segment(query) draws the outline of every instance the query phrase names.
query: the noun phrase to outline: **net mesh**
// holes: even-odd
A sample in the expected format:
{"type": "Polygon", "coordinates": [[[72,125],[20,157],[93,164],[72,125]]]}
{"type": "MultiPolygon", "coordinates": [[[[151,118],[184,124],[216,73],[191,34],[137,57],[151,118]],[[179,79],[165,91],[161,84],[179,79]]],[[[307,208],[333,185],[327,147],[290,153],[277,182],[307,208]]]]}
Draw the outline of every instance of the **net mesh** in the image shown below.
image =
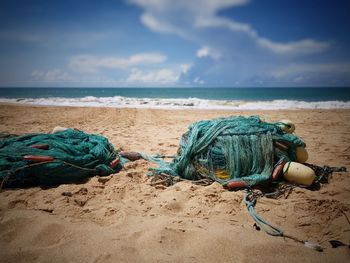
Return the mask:
{"type": "Polygon", "coordinates": [[[280,127],[279,123],[270,123],[262,121],[258,116],[243,117],[241,116],[232,116],[232,117],[201,121],[191,124],[188,131],[182,136],[177,157],[171,163],[165,162],[161,159],[148,157],[148,159],[158,163],[160,167],[152,169],[152,174],[166,174],[192,180],[199,180],[205,178],[210,178],[222,184],[226,184],[233,181],[245,181],[250,187],[270,179],[274,166],[283,160],[288,161],[296,161],[296,147],[305,147],[305,143],[301,139],[295,135],[286,133],[280,127]]]}
{"type": "Polygon", "coordinates": [[[106,176],[110,174],[118,172],[126,161],[119,156],[119,153],[105,137],[99,135],[89,134],[73,129],[69,129],[53,134],[28,134],[20,136],[2,136],[0,139],[0,179],[6,179],[5,185],[9,186],[14,185],[30,185],[34,184],[53,185],[81,180],[95,175],[106,176]],[[28,155],[41,156],[51,156],[55,160],[48,162],[34,163],[23,158],[28,155]],[[117,158],[121,160],[114,168],[110,168],[110,163],[117,158]],[[47,145],[47,149],[39,149],[32,147],[38,144],[42,144],[47,145]]]}

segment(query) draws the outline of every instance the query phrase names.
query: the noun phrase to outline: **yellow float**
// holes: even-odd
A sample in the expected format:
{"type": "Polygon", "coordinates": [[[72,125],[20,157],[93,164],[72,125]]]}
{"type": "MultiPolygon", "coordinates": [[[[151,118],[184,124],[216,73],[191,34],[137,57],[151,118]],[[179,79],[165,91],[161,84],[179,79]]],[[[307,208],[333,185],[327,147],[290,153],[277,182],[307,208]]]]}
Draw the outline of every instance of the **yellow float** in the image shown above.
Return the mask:
{"type": "Polygon", "coordinates": [[[305,163],[308,159],[308,154],[307,150],[303,147],[297,147],[296,150],[296,154],[297,162],[301,163],[305,163]]]}
{"type": "Polygon", "coordinates": [[[309,167],[300,163],[296,162],[289,162],[284,165],[283,170],[283,175],[286,180],[292,183],[294,183],[309,186],[312,184],[316,177],[315,172],[309,167]]]}

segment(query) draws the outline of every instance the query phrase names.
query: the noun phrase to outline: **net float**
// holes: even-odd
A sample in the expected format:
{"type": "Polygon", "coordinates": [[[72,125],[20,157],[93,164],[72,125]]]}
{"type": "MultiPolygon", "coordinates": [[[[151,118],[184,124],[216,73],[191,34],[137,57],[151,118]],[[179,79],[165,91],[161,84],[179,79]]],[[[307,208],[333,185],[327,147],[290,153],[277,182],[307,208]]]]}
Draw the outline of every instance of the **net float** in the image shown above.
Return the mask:
{"type": "Polygon", "coordinates": [[[109,167],[113,169],[120,163],[120,161],[117,157],[117,159],[114,159],[111,163],[110,161],[109,167]]]}
{"type": "Polygon", "coordinates": [[[69,129],[68,128],[59,126],[56,126],[56,128],[55,126],[51,132],[52,134],[65,131],[69,129]]]}
{"type": "Polygon", "coordinates": [[[314,170],[307,166],[297,162],[290,162],[286,163],[283,169],[284,177],[289,182],[307,186],[309,186],[312,184],[316,177],[314,170]]]}
{"type": "Polygon", "coordinates": [[[242,181],[234,181],[230,182],[226,184],[226,188],[230,190],[236,190],[247,187],[249,185],[246,182],[242,181]]]}
{"type": "Polygon", "coordinates": [[[33,148],[47,150],[49,149],[49,145],[45,144],[36,144],[32,145],[29,147],[33,148]]]}
{"type": "Polygon", "coordinates": [[[24,160],[38,163],[41,162],[50,162],[54,160],[55,159],[51,156],[35,155],[27,155],[23,157],[24,160]]]}
{"type": "Polygon", "coordinates": [[[272,179],[273,181],[277,180],[279,175],[282,171],[286,162],[281,162],[277,165],[276,165],[272,173],[272,179]]]}
{"type": "Polygon", "coordinates": [[[308,159],[308,154],[307,150],[303,147],[297,147],[296,150],[296,154],[297,162],[301,163],[305,163],[308,159]]]}
{"type": "Polygon", "coordinates": [[[135,161],[141,159],[142,157],[142,155],[140,153],[136,152],[128,152],[122,151],[121,150],[120,155],[123,157],[131,161],[135,161]]]}

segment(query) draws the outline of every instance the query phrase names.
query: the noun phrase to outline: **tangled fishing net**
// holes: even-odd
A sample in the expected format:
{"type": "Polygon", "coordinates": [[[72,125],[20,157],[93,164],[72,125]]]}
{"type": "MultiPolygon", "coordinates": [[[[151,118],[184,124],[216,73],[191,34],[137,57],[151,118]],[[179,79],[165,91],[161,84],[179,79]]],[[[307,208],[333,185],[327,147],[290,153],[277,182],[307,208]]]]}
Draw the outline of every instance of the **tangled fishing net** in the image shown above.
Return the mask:
{"type": "Polygon", "coordinates": [[[240,117],[232,116],[232,117],[201,121],[191,124],[188,131],[182,136],[178,154],[172,163],[165,162],[158,158],[147,158],[158,163],[160,167],[152,169],[154,175],[161,174],[165,174],[191,180],[198,180],[209,178],[224,185],[230,182],[237,181],[242,181],[246,182],[248,186],[253,186],[270,180],[272,172],[275,166],[283,161],[296,161],[296,149],[299,147],[305,147],[305,144],[300,138],[293,134],[285,133],[282,129],[279,123],[270,123],[262,121],[258,116],[245,117],[239,116],[240,117]]]}
{"type": "Polygon", "coordinates": [[[0,136],[0,179],[6,186],[21,185],[56,185],[62,183],[78,181],[95,175],[106,176],[110,174],[118,172],[122,168],[124,161],[119,155],[119,153],[105,137],[99,135],[89,134],[73,129],[66,130],[52,134],[28,134],[20,136],[0,136]],[[52,160],[42,161],[34,161],[39,157],[51,157],[52,160]],[[112,166],[111,163],[115,160],[120,160],[112,166]],[[25,158],[32,155],[32,158],[25,158]]]}

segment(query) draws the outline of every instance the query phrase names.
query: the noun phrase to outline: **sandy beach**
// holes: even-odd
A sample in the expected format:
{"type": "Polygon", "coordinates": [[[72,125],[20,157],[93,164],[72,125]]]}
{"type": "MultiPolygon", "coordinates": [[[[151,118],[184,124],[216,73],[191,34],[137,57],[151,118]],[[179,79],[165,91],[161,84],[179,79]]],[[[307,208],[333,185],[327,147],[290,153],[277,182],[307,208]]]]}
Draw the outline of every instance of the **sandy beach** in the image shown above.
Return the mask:
{"type": "MultiPolygon", "coordinates": [[[[350,244],[350,189],[350,178],[348,173],[334,173],[329,184],[324,184],[318,192],[297,188],[286,198],[272,199],[260,198],[256,207],[259,214],[291,235],[320,244],[324,247],[324,253],[309,249],[294,241],[268,235],[262,231],[258,231],[253,227],[254,223],[247,211],[242,199],[243,191],[229,192],[217,183],[207,186],[200,186],[187,182],[181,182],[169,187],[151,186],[147,171],[153,164],[140,160],[126,165],[120,173],[102,178],[94,177],[82,184],[67,184],[52,188],[44,189],[37,187],[26,189],[3,189],[0,194],[0,262],[345,262],[350,260],[350,250],[346,247],[332,248],[328,241],[334,239],[350,244]],[[62,192],[71,192],[72,196],[63,196],[62,192]]],[[[296,133],[306,142],[309,155],[309,164],[350,167],[350,110],[241,111],[167,110],[60,107],[44,107],[9,105],[0,105],[0,131],[9,133],[22,134],[32,132],[48,132],[57,125],[75,128],[107,137],[116,148],[127,151],[137,151],[149,154],[161,154],[172,155],[176,153],[180,137],[191,123],[199,120],[234,115],[259,115],[267,121],[292,120],[296,126],[296,133]]]]}

